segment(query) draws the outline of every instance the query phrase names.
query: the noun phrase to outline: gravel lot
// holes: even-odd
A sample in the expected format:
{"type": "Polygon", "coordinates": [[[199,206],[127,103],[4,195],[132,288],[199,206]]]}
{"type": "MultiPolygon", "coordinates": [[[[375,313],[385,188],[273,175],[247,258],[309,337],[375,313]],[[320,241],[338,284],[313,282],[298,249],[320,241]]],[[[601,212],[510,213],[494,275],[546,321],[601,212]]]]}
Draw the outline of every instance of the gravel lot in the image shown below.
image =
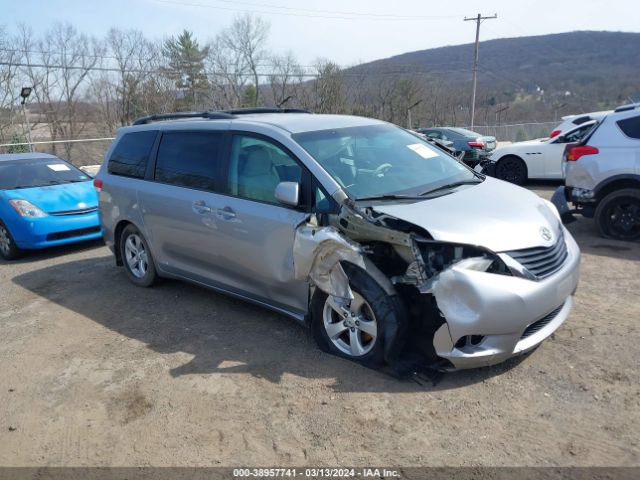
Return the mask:
{"type": "MultiPolygon", "coordinates": [[[[101,243],[40,252],[15,263],[0,263],[0,466],[254,465],[258,466],[349,465],[357,466],[480,465],[640,465],[640,333],[640,245],[597,238],[592,222],[582,219],[568,226],[582,248],[582,275],[573,312],[563,327],[530,356],[501,366],[446,375],[436,386],[403,382],[318,351],[307,330],[277,314],[184,283],[168,281],[153,289],[133,288],[101,243]]],[[[554,186],[534,185],[533,190],[549,199],[554,186]]]]}

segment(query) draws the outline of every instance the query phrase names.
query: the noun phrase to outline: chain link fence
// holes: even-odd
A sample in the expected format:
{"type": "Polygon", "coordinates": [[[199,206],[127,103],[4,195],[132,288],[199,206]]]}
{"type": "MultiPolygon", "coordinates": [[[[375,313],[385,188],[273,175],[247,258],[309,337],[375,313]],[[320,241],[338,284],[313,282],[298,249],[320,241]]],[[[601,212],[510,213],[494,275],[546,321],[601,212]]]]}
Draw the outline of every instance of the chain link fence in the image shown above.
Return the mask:
{"type": "Polygon", "coordinates": [[[483,135],[495,136],[498,142],[516,142],[548,137],[551,132],[560,122],[525,123],[504,125],[484,126],[464,127],[483,135]]]}

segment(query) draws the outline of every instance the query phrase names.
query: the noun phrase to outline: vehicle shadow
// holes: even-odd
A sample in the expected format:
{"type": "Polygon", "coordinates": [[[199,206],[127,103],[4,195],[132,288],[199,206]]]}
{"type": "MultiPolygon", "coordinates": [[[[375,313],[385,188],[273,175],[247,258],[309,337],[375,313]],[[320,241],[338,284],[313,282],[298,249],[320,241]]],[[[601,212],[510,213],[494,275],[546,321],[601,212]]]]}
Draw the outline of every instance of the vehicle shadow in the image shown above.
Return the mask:
{"type": "Polygon", "coordinates": [[[0,265],[6,264],[10,265],[26,264],[43,260],[53,259],[59,257],[88,250],[99,248],[105,245],[103,239],[97,239],[88,241],[75,243],[42,249],[25,251],[23,256],[19,259],[8,261],[0,257],[0,265]]]}
{"type": "Polygon", "coordinates": [[[292,320],[263,308],[189,284],[175,281],[164,281],[155,287],[145,289],[131,285],[122,269],[115,267],[112,256],[101,256],[48,266],[16,276],[12,279],[14,283],[48,300],[75,312],[117,333],[142,342],[154,351],[163,354],[183,352],[194,356],[191,360],[167,371],[173,377],[194,374],[247,374],[276,383],[286,374],[309,378],[325,378],[333,380],[331,387],[336,391],[384,391],[398,392],[453,389],[480,382],[505,372],[518,364],[519,359],[496,367],[446,374],[435,384],[428,382],[419,384],[409,379],[398,379],[389,375],[322,352],[316,346],[308,330],[292,320]]]}
{"type": "Polygon", "coordinates": [[[578,244],[582,254],[600,256],[625,260],[640,261],[640,242],[634,241],[622,241],[604,238],[598,235],[593,219],[578,217],[576,221],[565,225],[565,226],[573,236],[578,244]]]}

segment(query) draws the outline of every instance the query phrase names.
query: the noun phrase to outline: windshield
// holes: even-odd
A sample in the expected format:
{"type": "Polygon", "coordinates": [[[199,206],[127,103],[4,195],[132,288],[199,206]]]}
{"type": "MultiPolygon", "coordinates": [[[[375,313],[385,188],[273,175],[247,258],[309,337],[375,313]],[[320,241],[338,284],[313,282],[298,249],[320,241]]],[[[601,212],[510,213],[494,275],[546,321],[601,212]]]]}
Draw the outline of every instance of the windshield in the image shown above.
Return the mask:
{"type": "Polygon", "coordinates": [[[90,180],[90,177],[77,168],[62,160],[55,158],[46,158],[42,159],[36,159],[4,161],[0,161],[0,190],[10,190],[14,189],[38,187],[85,181],[90,180]]]}
{"type": "Polygon", "coordinates": [[[400,195],[414,196],[424,194],[435,189],[460,182],[480,181],[474,173],[456,160],[420,138],[398,127],[387,124],[383,124],[300,133],[293,135],[293,139],[297,142],[355,199],[381,196],[400,195]]]}

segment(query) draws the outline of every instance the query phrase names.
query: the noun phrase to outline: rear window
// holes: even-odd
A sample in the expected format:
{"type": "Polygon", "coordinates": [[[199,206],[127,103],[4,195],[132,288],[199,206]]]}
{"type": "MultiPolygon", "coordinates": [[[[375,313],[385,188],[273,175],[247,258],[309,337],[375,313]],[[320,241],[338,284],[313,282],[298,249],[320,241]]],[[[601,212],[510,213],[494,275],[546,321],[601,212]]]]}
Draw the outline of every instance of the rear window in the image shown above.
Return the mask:
{"type": "Polygon", "coordinates": [[[157,135],[157,131],[149,131],[132,132],[123,135],[112,153],[108,163],[108,171],[110,174],[126,176],[144,179],[147,163],[157,135]]]}
{"type": "Polygon", "coordinates": [[[616,123],[626,136],[636,139],[640,139],[640,116],[636,116],[622,120],[620,120],[616,123]]]}
{"type": "Polygon", "coordinates": [[[163,134],[158,150],[155,172],[155,180],[159,182],[196,189],[212,191],[216,189],[217,157],[222,144],[222,134],[207,132],[176,132],[163,134]]]}

